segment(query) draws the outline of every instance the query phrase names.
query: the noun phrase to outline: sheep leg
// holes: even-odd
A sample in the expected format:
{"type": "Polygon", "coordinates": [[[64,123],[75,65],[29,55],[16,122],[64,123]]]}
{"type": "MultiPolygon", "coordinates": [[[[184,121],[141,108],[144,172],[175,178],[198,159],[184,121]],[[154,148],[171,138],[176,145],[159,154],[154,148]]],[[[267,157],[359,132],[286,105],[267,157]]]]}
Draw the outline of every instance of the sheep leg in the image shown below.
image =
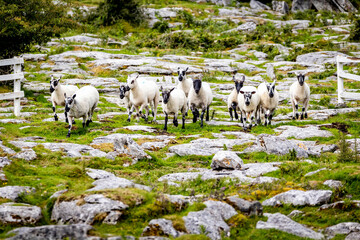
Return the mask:
{"type": "Polygon", "coordinates": [[[307,118],[308,116],[307,111],[309,104],[309,98],[305,100],[304,103],[302,111],[304,115],[304,118],[307,118]]]}
{"type": "Polygon", "coordinates": [[[146,115],[143,115],[144,118],[146,122],[148,121],[149,113],[149,107],[147,104],[145,107],[146,115]]]}
{"type": "Polygon", "coordinates": [[[190,107],[190,108],[193,114],[193,123],[196,123],[199,113],[198,111],[192,103],[190,107]]]}
{"type": "Polygon", "coordinates": [[[177,119],[178,115],[176,112],[174,115],[174,118],[173,123],[175,127],[178,127],[178,123],[177,119]]]}
{"type": "Polygon", "coordinates": [[[139,109],[139,107],[137,106],[135,107],[136,111],[136,120],[139,121],[140,114],[139,109]]]}
{"type": "Polygon", "coordinates": [[[209,107],[211,106],[207,106],[206,111],[206,121],[209,121],[209,107]]]}
{"type": "Polygon", "coordinates": [[[238,120],[238,114],[236,110],[237,106],[237,103],[233,102],[231,106],[234,111],[234,115],[236,120],[238,120]]]}
{"type": "Polygon", "coordinates": [[[86,122],[86,121],[88,118],[88,114],[86,114],[83,118],[83,123],[82,121],[83,128],[85,128],[86,122]]]}
{"type": "Polygon", "coordinates": [[[258,108],[256,110],[255,116],[256,120],[256,124],[259,125],[261,124],[261,115],[260,110],[261,112],[261,108],[259,105],[258,108]]]}
{"type": "Polygon", "coordinates": [[[245,111],[241,111],[242,118],[243,128],[245,131],[247,129],[246,124],[246,120],[247,120],[246,116],[246,112],[245,111]]]}
{"type": "Polygon", "coordinates": [[[182,129],[185,129],[185,123],[186,113],[182,115],[182,129]]]}
{"type": "Polygon", "coordinates": [[[165,111],[165,122],[164,129],[163,130],[167,131],[167,125],[168,119],[168,115],[165,111]]]}
{"type": "MultiPolygon", "coordinates": [[[[52,101],[52,108],[54,115],[54,120],[57,121],[58,121],[58,117],[56,113],[56,106],[54,101],[52,101]]],[[[66,113],[65,111],[65,113],[65,118],[67,122],[66,113]]]]}
{"type": "Polygon", "coordinates": [[[203,127],[203,121],[206,109],[207,108],[203,108],[201,114],[200,119],[201,117],[201,122],[200,126],[203,127]]]}
{"type": "Polygon", "coordinates": [[[232,115],[233,108],[231,107],[227,110],[229,110],[230,117],[230,121],[233,121],[233,113],[232,115]]]}
{"type": "Polygon", "coordinates": [[[295,99],[291,99],[293,110],[293,118],[291,119],[295,120],[298,116],[297,109],[297,105],[298,107],[296,100],[295,99]]]}
{"type": "Polygon", "coordinates": [[[67,137],[70,137],[71,133],[72,124],[73,120],[72,117],[68,116],[68,120],[69,124],[68,130],[67,137]]]}
{"type": "Polygon", "coordinates": [[[130,107],[132,108],[129,108],[128,118],[127,121],[130,122],[132,113],[134,110],[134,106],[130,107]]]}

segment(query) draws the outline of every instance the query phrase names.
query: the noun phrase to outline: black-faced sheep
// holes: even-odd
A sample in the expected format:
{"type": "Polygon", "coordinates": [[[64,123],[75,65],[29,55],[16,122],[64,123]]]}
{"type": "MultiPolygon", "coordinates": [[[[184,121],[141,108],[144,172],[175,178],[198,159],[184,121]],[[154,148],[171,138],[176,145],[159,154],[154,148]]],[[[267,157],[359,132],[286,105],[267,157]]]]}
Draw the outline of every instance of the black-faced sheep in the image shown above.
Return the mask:
{"type": "Polygon", "coordinates": [[[126,108],[128,112],[127,111],[128,115],[130,111],[132,106],[130,99],[130,88],[126,85],[121,85],[119,89],[120,91],[120,99],[124,99],[125,105],[126,108]]]}
{"type": "Polygon", "coordinates": [[[310,98],[310,89],[307,83],[305,83],[305,75],[300,73],[297,77],[297,81],[292,84],[289,91],[290,93],[290,99],[292,104],[293,110],[293,119],[297,119],[299,118],[298,109],[298,105],[299,103],[303,104],[302,112],[301,115],[301,119],[307,118],[307,111],[310,98]]]}
{"type": "Polygon", "coordinates": [[[276,89],[275,88],[276,80],[272,83],[267,83],[264,82],[259,85],[257,90],[260,97],[260,109],[262,114],[264,118],[264,125],[271,125],[271,121],[273,116],[273,114],[278,105],[279,101],[279,95],[276,89]]]}
{"type": "MultiPolygon", "coordinates": [[[[51,100],[52,104],[52,108],[54,115],[54,120],[58,122],[58,117],[56,113],[56,106],[65,106],[65,101],[64,94],[65,92],[68,96],[73,94],[80,89],[76,86],[72,85],[63,85],[60,83],[61,77],[57,78],[57,79],[52,75],[51,74],[50,86],[51,100]]],[[[67,114],[65,111],[65,121],[68,122],[67,114]]]]}
{"type": "Polygon", "coordinates": [[[232,121],[233,120],[233,116],[232,112],[234,111],[234,115],[236,120],[238,120],[238,117],[237,110],[239,110],[238,103],[238,97],[240,90],[243,86],[245,80],[245,76],[243,75],[240,79],[236,79],[234,74],[233,78],[233,82],[234,80],[235,87],[230,94],[228,98],[228,108],[230,116],[230,120],[232,121]]]}
{"type": "Polygon", "coordinates": [[[67,137],[70,137],[73,120],[75,118],[83,118],[83,127],[88,126],[92,119],[93,113],[98,103],[99,99],[99,94],[96,88],[92,86],[85,86],[81,88],[71,96],[67,97],[66,93],[64,93],[65,101],[65,111],[68,115],[69,127],[67,137]]]}
{"type": "Polygon", "coordinates": [[[163,100],[162,105],[163,111],[165,115],[165,121],[164,130],[167,130],[168,115],[173,114],[174,114],[174,118],[173,122],[176,127],[178,126],[178,120],[177,122],[178,112],[180,111],[182,115],[182,129],[186,128],[185,127],[185,118],[188,110],[188,106],[187,99],[184,92],[181,90],[176,88],[172,88],[169,90],[165,90],[161,87],[162,94],[163,100]]]}
{"type": "Polygon", "coordinates": [[[186,69],[181,69],[179,66],[178,71],[178,78],[179,82],[177,86],[178,89],[183,90],[187,98],[190,90],[193,83],[192,79],[191,78],[187,78],[186,74],[189,68],[188,66],[186,69]]]}
{"type": "Polygon", "coordinates": [[[202,110],[200,118],[201,118],[201,125],[199,126],[203,127],[203,120],[205,112],[206,110],[206,121],[209,121],[209,111],[210,103],[211,105],[213,99],[213,95],[209,84],[205,82],[204,82],[200,79],[195,79],[194,81],[193,79],[193,84],[190,90],[188,99],[189,103],[189,106],[193,114],[193,120],[194,124],[196,122],[198,117],[199,117],[199,113],[198,108],[202,110]]]}
{"type": "Polygon", "coordinates": [[[252,86],[245,86],[241,88],[240,93],[238,96],[238,99],[239,107],[241,111],[243,118],[242,123],[243,121],[243,127],[245,130],[247,129],[246,122],[249,121],[249,128],[251,129],[253,121],[256,126],[255,119],[259,122],[260,121],[259,117],[260,97],[258,93],[256,88],[252,86]]]}

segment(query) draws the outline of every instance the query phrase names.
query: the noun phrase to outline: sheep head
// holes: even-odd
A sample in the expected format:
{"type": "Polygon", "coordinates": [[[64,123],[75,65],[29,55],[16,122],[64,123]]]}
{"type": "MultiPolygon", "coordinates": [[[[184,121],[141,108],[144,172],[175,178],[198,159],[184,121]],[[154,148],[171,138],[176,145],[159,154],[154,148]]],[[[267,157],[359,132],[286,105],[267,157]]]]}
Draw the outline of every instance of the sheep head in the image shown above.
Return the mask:
{"type": "Polygon", "coordinates": [[[60,79],[61,79],[61,75],[57,80],[53,75],[51,75],[50,86],[50,93],[54,92],[58,87],[60,79]]]}
{"type": "Polygon", "coordinates": [[[244,95],[244,101],[246,106],[248,106],[252,103],[251,102],[252,95],[256,93],[256,91],[240,91],[241,94],[244,95]]]}
{"type": "Polygon", "coordinates": [[[74,94],[70,97],[68,97],[67,98],[66,93],[64,93],[65,101],[65,112],[69,112],[70,110],[74,105],[76,94],[74,94]]]}
{"type": "Polygon", "coordinates": [[[186,79],[186,72],[188,71],[189,67],[185,68],[187,69],[181,69],[179,66],[178,69],[178,75],[179,75],[178,79],[180,82],[186,79]]]}
{"type": "Polygon", "coordinates": [[[120,89],[120,99],[123,99],[126,95],[127,92],[131,90],[130,89],[129,86],[125,85],[121,85],[119,89],[120,89]]]}
{"type": "Polygon", "coordinates": [[[128,87],[131,89],[135,88],[135,87],[137,84],[137,80],[139,76],[139,75],[138,73],[135,77],[131,76],[128,77],[127,82],[128,87]]]}
{"type": "Polygon", "coordinates": [[[167,104],[170,98],[170,96],[171,92],[176,88],[174,87],[169,90],[162,89],[162,95],[164,104],[167,104]]]}
{"type": "Polygon", "coordinates": [[[273,83],[266,83],[267,88],[269,95],[270,98],[273,98],[274,97],[275,89],[276,80],[275,79],[273,83]]]}
{"type": "Polygon", "coordinates": [[[300,73],[300,74],[297,75],[297,79],[300,85],[300,86],[304,86],[303,85],[305,81],[305,75],[300,73]]]}
{"type": "Polygon", "coordinates": [[[234,74],[233,79],[233,80],[235,84],[235,86],[237,93],[239,93],[241,88],[243,87],[245,79],[245,78],[244,74],[241,78],[242,79],[236,79],[234,74]]]}
{"type": "Polygon", "coordinates": [[[202,84],[202,80],[200,79],[194,79],[193,82],[193,87],[195,91],[196,94],[199,94],[202,84]]]}

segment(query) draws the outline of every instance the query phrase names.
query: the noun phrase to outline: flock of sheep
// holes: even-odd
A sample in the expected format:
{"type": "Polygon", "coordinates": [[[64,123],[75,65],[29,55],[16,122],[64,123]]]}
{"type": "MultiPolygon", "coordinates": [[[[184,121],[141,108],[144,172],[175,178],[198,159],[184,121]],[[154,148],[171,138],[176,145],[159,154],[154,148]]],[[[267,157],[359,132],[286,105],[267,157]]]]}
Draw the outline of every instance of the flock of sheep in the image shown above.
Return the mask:
{"type": "MultiPolygon", "coordinates": [[[[193,79],[185,77],[189,68],[183,69],[178,68],[178,78],[179,82],[177,86],[169,89],[159,88],[155,82],[143,80],[139,79],[139,75],[131,75],[128,77],[127,84],[120,86],[120,98],[125,100],[128,116],[127,121],[130,121],[132,113],[136,110],[136,119],[143,117],[147,122],[149,115],[149,104],[152,110],[153,122],[156,122],[157,107],[160,99],[160,90],[162,93],[162,106],[165,117],[165,121],[164,130],[167,130],[168,115],[174,115],[173,123],[177,128],[178,124],[177,118],[179,110],[182,115],[182,128],[185,129],[185,119],[190,108],[193,115],[194,124],[200,116],[201,121],[200,126],[203,127],[203,121],[205,113],[206,115],[206,121],[209,121],[209,108],[213,99],[212,91],[208,83],[204,82],[201,78],[193,79]],[[145,108],[146,114],[142,114],[145,108]]],[[[273,83],[263,82],[256,88],[252,86],[244,86],[245,76],[237,80],[234,74],[233,79],[235,86],[228,98],[228,108],[231,121],[234,115],[237,121],[239,116],[245,130],[257,124],[261,124],[261,118],[265,126],[270,125],[274,111],[277,107],[279,102],[279,94],[275,88],[276,80],[273,83]]],[[[93,113],[99,101],[99,94],[95,87],[89,86],[85,86],[80,89],[75,86],[59,84],[61,77],[57,79],[51,75],[50,86],[51,98],[55,121],[57,121],[56,106],[58,105],[65,106],[65,118],[69,126],[67,137],[70,137],[72,125],[74,122],[74,118],[83,118],[83,127],[88,126],[92,119],[93,113]]],[[[303,105],[300,117],[302,119],[307,118],[307,111],[310,95],[310,88],[305,82],[305,75],[299,74],[296,81],[290,86],[290,97],[293,109],[293,119],[299,119],[298,107],[299,103],[303,105]]]]}

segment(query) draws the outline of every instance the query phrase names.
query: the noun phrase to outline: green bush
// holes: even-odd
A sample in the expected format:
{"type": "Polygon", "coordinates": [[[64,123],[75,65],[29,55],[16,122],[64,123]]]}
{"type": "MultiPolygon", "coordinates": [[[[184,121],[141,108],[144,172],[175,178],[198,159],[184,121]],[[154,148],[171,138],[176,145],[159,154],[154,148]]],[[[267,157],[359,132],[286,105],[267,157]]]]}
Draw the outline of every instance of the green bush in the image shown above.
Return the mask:
{"type": "Polygon", "coordinates": [[[141,7],[140,1],[136,0],[106,0],[101,3],[97,9],[89,16],[89,21],[93,21],[99,24],[107,26],[112,25],[121,20],[124,20],[131,23],[135,25],[139,25],[144,19],[144,13],[141,7]]]}
{"type": "Polygon", "coordinates": [[[159,31],[160,33],[164,33],[168,31],[169,29],[169,27],[168,22],[164,21],[159,21],[155,23],[153,27],[153,29],[155,29],[159,31]]]}
{"type": "Polygon", "coordinates": [[[66,17],[66,7],[61,4],[56,4],[50,0],[0,0],[0,46],[0,58],[10,58],[30,50],[31,46],[35,44],[41,44],[49,41],[52,37],[57,36],[57,37],[69,27],[75,25],[70,19],[66,17]]]}
{"type": "Polygon", "coordinates": [[[352,41],[359,42],[360,40],[360,18],[359,18],[355,20],[354,23],[353,27],[351,29],[350,35],[349,39],[352,41]]]}

